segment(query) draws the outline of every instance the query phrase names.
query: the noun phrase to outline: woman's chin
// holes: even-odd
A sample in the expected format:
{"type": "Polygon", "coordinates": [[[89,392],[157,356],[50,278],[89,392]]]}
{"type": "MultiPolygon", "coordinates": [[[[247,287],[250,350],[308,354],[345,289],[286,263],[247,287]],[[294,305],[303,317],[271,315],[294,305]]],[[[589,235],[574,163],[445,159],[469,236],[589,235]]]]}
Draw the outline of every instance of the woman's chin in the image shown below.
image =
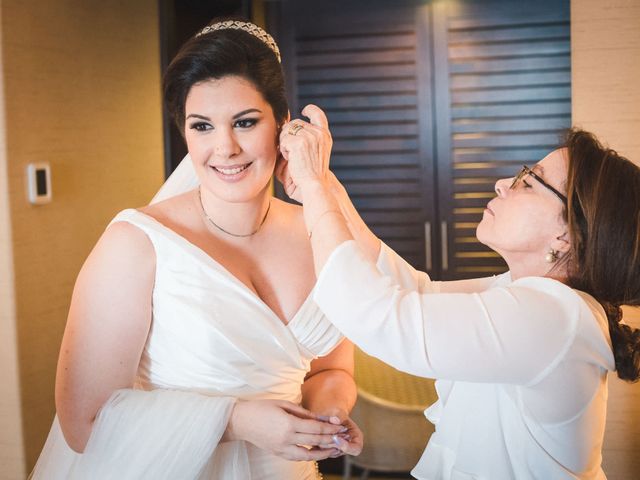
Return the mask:
{"type": "Polygon", "coordinates": [[[212,184],[212,182],[206,182],[202,184],[202,188],[206,189],[210,194],[227,203],[237,204],[238,203],[249,203],[264,197],[264,195],[269,193],[269,179],[265,182],[251,182],[245,181],[229,185],[212,184]]]}
{"type": "Polygon", "coordinates": [[[479,222],[479,223],[476,228],[476,237],[478,241],[484,245],[487,245],[486,241],[487,231],[487,226],[484,221],[484,219],[479,222]]]}

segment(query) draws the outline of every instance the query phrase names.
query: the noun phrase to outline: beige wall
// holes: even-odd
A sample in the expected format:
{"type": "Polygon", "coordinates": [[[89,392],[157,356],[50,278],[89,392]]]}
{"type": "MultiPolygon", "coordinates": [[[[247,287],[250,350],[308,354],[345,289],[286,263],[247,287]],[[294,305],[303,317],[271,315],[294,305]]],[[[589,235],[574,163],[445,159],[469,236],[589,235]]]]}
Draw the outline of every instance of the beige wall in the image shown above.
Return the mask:
{"type": "MultiPolygon", "coordinates": [[[[54,414],[53,392],[56,361],[74,280],[84,259],[111,217],[120,209],[145,204],[162,182],[163,172],[158,17],[157,0],[138,0],[131,2],[114,0],[1,0],[2,24],[3,75],[5,94],[5,144],[8,174],[9,218],[0,214],[0,234],[11,230],[15,281],[15,303],[21,407],[23,414],[15,406],[15,418],[21,418],[27,468],[31,469],[43,444],[54,414]],[[25,197],[25,166],[31,161],[49,161],[52,169],[53,203],[42,206],[30,206],[25,197]]],[[[0,446],[10,434],[3,431],[0,446]]],[[[0,256],[0,267],[4,273],[4,259],[0,256]]]]}
{"type": "MultiPolygon", "coordinates": [[[[640,165],[640,0],[571,0],[572,81],[572,105],[573,123],[594,132],[613,148],[640,165]]],[[[604,468],[610,480],[628,480],[640,477],[640,384],[630,385],[610,376],[609,406],[604,453],[604,468]]],[[[637,310],[628,309],[624,312],[626,321],[640,327],[640,315],[637,310]]]]}
{"type": "MultiPolygon", "coordinates": [[[[25,478],[24,457],[18,373],[15,303],[14,298],[13,251],[11,235],[7,173],[7,160],[5,130],[2,46],[0,44],[0,385],[2,389],[0,393],[0,477],[14,479],[25,478]]],[[[2,28],[0,8],[0,38],[2,28]]]]}

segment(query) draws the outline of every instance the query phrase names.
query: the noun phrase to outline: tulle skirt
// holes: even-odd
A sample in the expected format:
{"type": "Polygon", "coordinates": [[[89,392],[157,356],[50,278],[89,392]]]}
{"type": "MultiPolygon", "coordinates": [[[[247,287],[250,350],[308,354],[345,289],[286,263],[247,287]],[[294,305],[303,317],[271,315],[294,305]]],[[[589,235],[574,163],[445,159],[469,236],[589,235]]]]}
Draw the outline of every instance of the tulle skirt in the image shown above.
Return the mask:
{"type": "Polygon", "coordinates": [[[144,391],[127,389],[116,391],[101,409],[94,423],[91,436],[83,454],[76,453],[67,445],[56,416],[42,452],[30,477],[33,480],[116,480],[164,479],[169,480],[211,479],[220,480],[314,480],[319,477],[313,462],[291,462],[272,455],[244,442],[219,442],[225,430],[235,399],[230,397],[212,397],[196,393],[167,390],[144,391]]]}

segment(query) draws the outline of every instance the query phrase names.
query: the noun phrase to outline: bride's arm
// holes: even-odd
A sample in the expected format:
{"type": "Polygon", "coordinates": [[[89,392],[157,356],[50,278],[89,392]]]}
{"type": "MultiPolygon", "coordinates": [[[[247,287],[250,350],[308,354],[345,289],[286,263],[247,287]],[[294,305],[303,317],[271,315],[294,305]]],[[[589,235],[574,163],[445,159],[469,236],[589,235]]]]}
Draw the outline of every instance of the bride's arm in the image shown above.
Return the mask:
{"type": "Polygon", "coordinates": [[[349,428],[350,441],[341,446],[345,453],[355,455],[359,454],[362,448],[362,435],[359,429],[349,418],[349,414],[355,403],[357,395],[356,385],[354,379],[354,348],[352,343],[346,339],[328,355],[314,360],[311,365],[311,369],[302,386],[303,397],[302,402],[303,407],[319,415],[327,417],[336,417],[349,428]]]}
{"type": "Polygon", "coordinates": [[[151,321],[151,300],[155,271],[155,255],[153,247],[144,233],[132,225],[118,222],[107,229],[82,267],[75,286],[59,357],[56,381],[56,406],[62,430],[69,446],[77,452],[82,452],[89,438],[97,412],[115,390],[132,387],[151,321]]]}

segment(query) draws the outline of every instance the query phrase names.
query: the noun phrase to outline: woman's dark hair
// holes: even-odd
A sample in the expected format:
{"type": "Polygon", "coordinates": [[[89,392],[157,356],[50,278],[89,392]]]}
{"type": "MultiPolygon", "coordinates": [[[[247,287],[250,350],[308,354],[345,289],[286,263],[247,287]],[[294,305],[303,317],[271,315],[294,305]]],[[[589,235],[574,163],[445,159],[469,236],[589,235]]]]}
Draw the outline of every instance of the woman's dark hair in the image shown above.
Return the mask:
{"type": "Polygon", "coordinates": [[[568,151],[567,207],[566,218],[572,241],[568,267],[569,273],[568,284],[572,287],[589,293],[603,305],[607,314],[617,373],[621,379],[634,382],[640,378],[640,331],[620,323],[622,316],[621,305],[640,306],[640,168],[613,150],[603,147],[593,134],[577,129],[568,131],[564,145],[568,151]]]}
{"type": "MultiPolygon", "coordinates": [[[[194,84],[211,79],[219,79],[229,76],[238,76],[247,80],[261,93],[272,108],[277,124],[285,123],[288,113],[288,106],[285,94],[284,78],[282,68],[273,50],[259,38],[243,30],[237,29],[221,29],[193,37],[183,45],[168,67],[163,79],[164,97],[169,113],[184,136],[185,112],[185,104],[188,93],[194,84]]],[[[212,20],[211,25],[230,18],[212,20]]]]}

